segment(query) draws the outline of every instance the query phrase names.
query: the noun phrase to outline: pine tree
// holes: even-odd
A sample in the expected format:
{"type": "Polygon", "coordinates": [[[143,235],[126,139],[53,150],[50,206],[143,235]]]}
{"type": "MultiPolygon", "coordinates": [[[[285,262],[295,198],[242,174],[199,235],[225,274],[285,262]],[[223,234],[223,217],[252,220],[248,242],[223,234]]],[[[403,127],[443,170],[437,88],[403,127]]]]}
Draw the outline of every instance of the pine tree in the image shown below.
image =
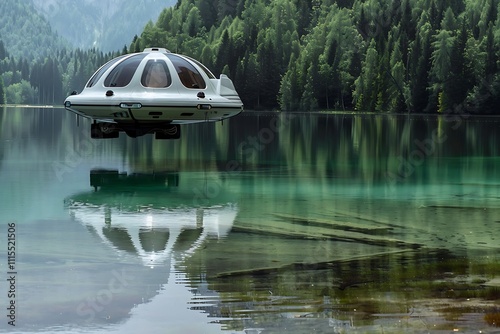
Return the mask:
{"type": "Polygon", "coordinates": [[[355,84],[354,97],[357,108],[364,111],[373,111],[377,100],[378,93],[377,86],[379,63],[379,55],[376,48],[376,43],[373,38],[366,52],[366,57],[362,65],[362,70],[360,76],[356,79],[355,84]]]}
{"type": "Polygon", "coordinates": [[[222,36],[219,46],[215,62],[214,70],[217,74],[222,72],[223,67],[228,64],[230,56],[231,48],[231,42],[228,31],[226,30],[225,30],[222,36]]]}
{"type": "Polygon", "coordinates": [[[431,25],[427,22],[418,34],[414,43],[410,57],[410,82],[411,100],[410,104],[412,112],[422,112],[427,111],[427,109],[429,98],[429,73],[431,69],[431,25]]]}
{"type": "Polygon", "coordinates": [[[402,112],[407,111],[406,104],[406,96],[405,98],[406,85],[405,81],[406,71],[402,59],[402,54],[400,50],[399,43],[395,43],[394,51],[393,49],[390,60],[390,71],[389,73],[392,81],[392,85],[390,85],[388,97],[389,101],[388,105],[389,111],[396,112],[402,112]]]}
{"type": "Polygon", "coordinates": [[[432,44],[434,50],[432,54],[432,66],[431,71],[432,83],[431,81],[433,95],[430,96],[429,104],[426,110],[434,110],[440,112],[448,111],[450,107],[448,93],[446,90],[446,84],[449,83],[451,68],[451,56],[453,47],[454,39],[450,31],[443,29],[438,34],[435,41],[432,44]]]}
{"type": "Polygon", "coordinates": [[[4,43],[1,39],[0,42],[0,60],[2,60],[8,57],[8,53],[7,53],[5,48],[4,43]]]}
{"type": "Polygon", "coordinates": [[[495,47],[493,27],[493,22],[491,22],[488,29],[486,38],[485,43],[485,48],[486,58],[483,77],[487,79],[495,75],[498,71],[498,66],[497,64],[498,60],[498,56],[497,51],[495,47]]]}
{"type": "Polygon", "coordinates": [[[1,75],[0,76],[0,105],[3,105],[7,103],[6,99],[5,90],[4,84],[1,75]]]}
{"type": "Polygon", "coordinates": [[[454,108],[464,102],[470,88],[474,86],[472,70],[466,55],[466,51],[468,38],[468,33],[465,20],[463,20],[461,28],[458,35],[454,40],[450,61],[450,77],[445,86],[445,89],[451,108],[454,108]]]}

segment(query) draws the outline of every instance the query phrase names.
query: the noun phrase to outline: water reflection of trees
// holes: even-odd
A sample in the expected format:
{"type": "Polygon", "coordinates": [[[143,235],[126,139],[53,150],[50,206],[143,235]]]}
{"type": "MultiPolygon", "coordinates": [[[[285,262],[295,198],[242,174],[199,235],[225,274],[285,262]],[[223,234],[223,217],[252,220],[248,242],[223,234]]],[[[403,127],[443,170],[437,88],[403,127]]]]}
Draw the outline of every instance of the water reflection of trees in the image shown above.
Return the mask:
{"type": "MultiPolygon", "coordinates": [[[[348,114],[323,114],[319,115],[274,113],[264,114],[245,113],[222,123],[209,123],[184,126],[181,141],[155,141],[151,136],[135,139],[123,137],[117,140],[103,141],[98,144],[108,153],[113,147],[134,164],[150,165],[152,169],[174,163],[190,169],[209,168],[227,169],[227,161],[234,160],[243,168],[253,168],[257,166],[272,165],[286,166],[321,176],[332,175],[349,177],[358,176],[369,182],[385,177],[387,170],[399,166],[401,159],[419,164],[419,156],[424,155],[422,166],[415,174],[423,173],[428,161],[437,162],[435,157],[457,157],[465,155],[472,157],[495,157],[499,152],[495,118],[469,118],[457,116],[427,116],[348,114]]],[[[59,154],[76,147],[88,138],[88,121],[81,118],[79,125],[76,118],[62,109],[16,108],[6,108],[2,114],[2,139],[19,139],[19,149],[32,145],[34,140],[38,149],[48,152],[58,148],[59,154]]]]}
{"type": "MultiPolygon", "coordinates": [[[[423,116],[352,114],[326,114],[244,113],[223,123],[206,123],[184,126],[181,140],[170,141],[156,140],[149,136],[134,139],[123,136],[115,140],[96,141],[89,138],[89,121],[81,119],[79,123],[73,115],[61,109],[6,108],[2,115],[1,131],[2,141],[1,150],[21,156],[30,156],[33,160],[52,161],[62,168],[73,168],[79,162],[93,159],[98,161],[115,156],[133,171],[163,171],[167,170],[213,172],[213,177],[227,179],[241,172],[263,171],[267,168],[281,169],[285,172],[303,178],[310,177],[323,185],[323,190],[327,192],[333,179],[361,183],[367,190],[385,186],[389,193],[394,185],[413,186],[442,183],[447,180],[456,183],[469,183],[475,180],[498,180],[496,161],[499,151],[495,118],[470,118],[423,116]]],[[[270,185],[278,186],[275,176],[265,172],[261,172],[258,176],[270,185]]],[[[278,197],[287,195],[287,190],[275,193],[278,197]]]]}

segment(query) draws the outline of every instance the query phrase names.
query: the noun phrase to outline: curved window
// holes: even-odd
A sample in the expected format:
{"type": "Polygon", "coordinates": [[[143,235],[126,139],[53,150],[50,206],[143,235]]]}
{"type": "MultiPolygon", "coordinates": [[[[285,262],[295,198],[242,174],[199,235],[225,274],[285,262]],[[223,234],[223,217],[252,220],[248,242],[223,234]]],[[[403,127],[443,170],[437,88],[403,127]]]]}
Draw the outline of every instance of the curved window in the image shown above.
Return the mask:
{"type": "Polygon", "coordinates": [[[91,87],[95,85],[95,84],[109,68],[113,65],[118,61],[125,57],[127,55],[124,55],[117,58],[115,58],[109,61],[99,68],[87,83],[87,87],[91,87]]]}
{"type": "Polygon", "coordinates": [[[214,79],[216,78],[210,70],[204,65],[195,59],[191,58],[192,57],[184,56],[193,62],[201,68],[206,74],[209,78],[210,79],[214,79]]]}
{"type": "Polygon", "coordinates": [[[174,66],[181,81],[185,87],[189,88],[198,89],[202,89],[206,88],[206,84],[201,75],[198,71],[190,62],[183,58],[179,56],[171,54],[165,54],[171,61],[174,66]]]}
{"type": "Polygon", "coordinates": [[[127,86],[130,82],[136,70],[140,63],[147,54],[143,54],[134,55],[124,60],[115,67],[106,78],[104,82],[104,86],[109,87],[123,87],[127,86]]]}
{"type": "Polygon", "coordinates": [[[171,77],[166,62],[162,60],[149,60],[146,64],[141,79],[141,83],[144,87],[159,88],[164,88],[170,86],[171,82],[171,77]]]}

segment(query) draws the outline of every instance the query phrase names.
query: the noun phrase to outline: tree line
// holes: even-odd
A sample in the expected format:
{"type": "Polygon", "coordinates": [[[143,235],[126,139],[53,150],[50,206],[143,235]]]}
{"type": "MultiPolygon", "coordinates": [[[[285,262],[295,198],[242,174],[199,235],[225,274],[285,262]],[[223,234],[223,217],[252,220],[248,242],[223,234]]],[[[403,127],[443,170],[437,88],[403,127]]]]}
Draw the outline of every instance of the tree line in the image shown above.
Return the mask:
{"type": "Polygon", "coordinates": [[[96,49],[84,50],[78,49],[72,50],[62,49],[55,52],[50,56],[29,61],[25,58],[15,58],[5,53],[3,59],[1,53],[3,44],[0,40],[0,68],[1,78],[0,83],[3,87],[4,95],[0,95],[0,105],[3,97],[3,103],[16,104],[50,104],[61,105],[67,95],[74,90],[81,91],[86,82],[95,71],[99,67],[107,61],[121,54],[121,52],[114,52],[104,53],[96,49]]]}
{"type": "Polygon", "coordinates": [[[60,103],[69,92],[81,89],[88,78],[105,61],[122,53],[142,51],[145,47],[158,46],[199,59],[216,74],[225,73],[231,77],[247,109],[277,109],[287,111],[302,111],[327,109],[384,112],[423,112],[427,113],[460,112],[488,114],[498,113],[496,106],[500,101],[499,45],[500,41],[499,0],[179,0],[174,7],[164,9],[156,22],[148,23],[140,36],[135,36],[129,45],[117,52],[104,54],[97,50],[59,50],[49,57],[32,61],[10,57],[0,43],[0,65],[7,102],[60,103]]]}

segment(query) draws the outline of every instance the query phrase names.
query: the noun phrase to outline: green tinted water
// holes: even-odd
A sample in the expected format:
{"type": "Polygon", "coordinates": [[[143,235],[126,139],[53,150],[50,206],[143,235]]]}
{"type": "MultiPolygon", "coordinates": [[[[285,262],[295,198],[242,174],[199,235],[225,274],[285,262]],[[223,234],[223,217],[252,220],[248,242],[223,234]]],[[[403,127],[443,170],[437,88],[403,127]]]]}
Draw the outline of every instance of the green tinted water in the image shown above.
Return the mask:
{"type": "MultiPolygon", "coordinates": [[[[9,222],[16,225],[16,297],[5,301],[0,331],[49,332],[135,333],[146,329],[150,333],[305,333],[498,332],[500,289],[500,192],[498,118],[332,114],[304,114],[246,113],[222,124],[204,124],[184,126],[181,141],[161,141],[148,137],[96,141],[89,138],[89,121],[77,120],[61,109],[8,108],[2,111],[0,133],[0,215],[2,240],[7,240],[9,222]],[[16,327],[9,326],[6,307],[12,299],[16,304],[16,327]]],[[[8,295],[8,261],[4,246],[1,254],[2,296],[8,295]]]]}

